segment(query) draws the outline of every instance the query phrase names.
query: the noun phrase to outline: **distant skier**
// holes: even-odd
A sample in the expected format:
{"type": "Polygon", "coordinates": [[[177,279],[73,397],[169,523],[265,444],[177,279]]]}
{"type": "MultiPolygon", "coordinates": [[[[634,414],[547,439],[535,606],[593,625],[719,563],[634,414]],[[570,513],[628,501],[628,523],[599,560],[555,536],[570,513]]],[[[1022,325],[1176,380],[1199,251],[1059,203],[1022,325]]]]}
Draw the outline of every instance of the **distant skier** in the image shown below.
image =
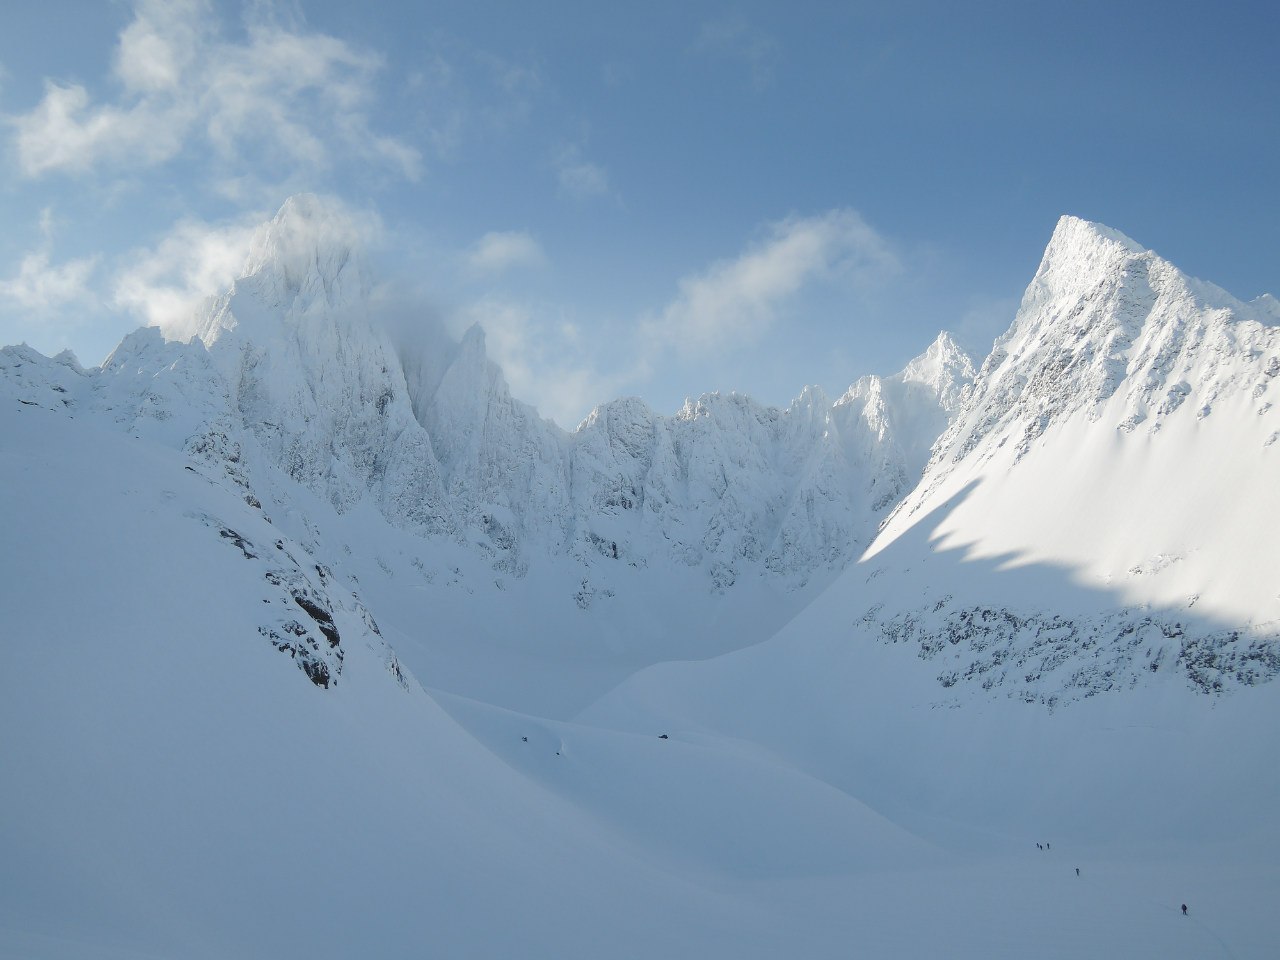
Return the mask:
{"type": "Polygon", "coordinates": [[[1043,852],[1043,845],[1040,843],[1038,841],[1036,845],[1038,850],[1042,850],[1043,852]]]}
{"type": "Polygon", "coordinates": [[[1080,868],[1076,866],[1075,870],[1076,876],[1079,877],[1080,875],[1080,868]]]}
{"type": "Polygon", "coordinates": [[[1188,907],[1184,902],[1181,906],[1182,913],[1185,917],[1188,913],[1188,907]]]}

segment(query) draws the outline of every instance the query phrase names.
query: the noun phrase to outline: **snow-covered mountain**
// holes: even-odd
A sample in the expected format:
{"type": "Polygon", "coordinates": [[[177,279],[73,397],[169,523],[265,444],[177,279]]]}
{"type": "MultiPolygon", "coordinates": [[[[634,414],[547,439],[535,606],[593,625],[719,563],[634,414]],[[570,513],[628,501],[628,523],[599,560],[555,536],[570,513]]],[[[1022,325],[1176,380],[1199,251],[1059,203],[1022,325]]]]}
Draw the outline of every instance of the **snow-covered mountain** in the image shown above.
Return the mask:
{"type": "Polygon", "coordinates": [[[368,275],[354,237],[337,214],[313,197],[292,197],[254,239],[240,280],[202,308],[189,343],[164,342],[154,329],[130,335],[104,364],[71,381],[30,351],[9,351],[7,388],[36,403],[56,380],[79,405],[110,411],[131,429],[137,420],[176,421],[166,436],[245,482],[280,486],[254,470],[278,472],[324,499],[341,515],[370,501],[392,525],[428,537],[442,535],[476,542],[501,572],[522,576],[532,557],[569,553],[589,565],[602,559],[638,565],[674,563],[696,570],[709,588],[724,590],[742,576],[770,576],[793,588],[836,572],[865,546],[884,511],[913,485],[923,464],[921,453],[946,421],[960,387],[973,375],[970,362],[945,334],[896,378],[864,378],[834,404],[811,388],[785,410],[766,408],[743,396],[706,395],[665,418],[635,399],[615,401],[595,410],[574,433],[566,433],[511,396],[500,370],[486,355],[483,330],[475,326],[458,342],[399,349],[370,315],[368,275]]]}
{"type": "Polygon", "coordinates": [[[945,685],[973,682],[1046,703],[1152,681],[1168,671],[1208,692],[1267,681],[1280,672],[1280,548],[1271,532],[1280,527],[1279,411],[1272,405],[1280,368],[1280,334],[1272,297],[1244,304],[1217,288],[1185,276],[1169,263],[1114,231],[1072,218],[1061,220],[1011,328],[997,342],[936,445],[920,485],[895,509],[863,564],[905,590],[906,602],[881,598],[866,619],[892,641],[918,644],[922,655],[935,660],[945,685]],[[929,530],[929,556],[962,559],[924,573],[919,549],[898,546],[922,526],[929,530]],[[1027,586],[1037,569],[1057,571],[1047,578],[1048,597],[1027,586]],[[899,566],[915,566],[915,576],[896,576],[899,566]],[[970,574],[985,566],[1000,574],[970,574]]]}
{"type": "Polygon", "coordinates": [[[709,393],[664,417],[634,398],[607,402],[567,433],[512,396],[480,331],[399,339],[372,309],[357,229],[317,198],[295,197],[257,235],[236,284],[206,304],[182,340],[150,328],[131,333],[99,368],[17,347],[0,349],[0,461],[8,545],[0,559],[6,669],[0,676],[4,792],[0,805],[0,957],[417,955],[532,956],[847,956],[852,946],[893,956],[1267,955],[1280,933],[1267,902],[1276,894],[1280,641],[1279,454],[1280,306],[1269,296],[1245,305],[1105,227],[1063,217],[1010,329],[977,371],[946,333],[896,376],[860,378],[834,403],[811,387],[784,410],[709,393]],[[1163,910],[1187,899],[1205,910],[1199,925],[1173,929],[1163,910]]]}

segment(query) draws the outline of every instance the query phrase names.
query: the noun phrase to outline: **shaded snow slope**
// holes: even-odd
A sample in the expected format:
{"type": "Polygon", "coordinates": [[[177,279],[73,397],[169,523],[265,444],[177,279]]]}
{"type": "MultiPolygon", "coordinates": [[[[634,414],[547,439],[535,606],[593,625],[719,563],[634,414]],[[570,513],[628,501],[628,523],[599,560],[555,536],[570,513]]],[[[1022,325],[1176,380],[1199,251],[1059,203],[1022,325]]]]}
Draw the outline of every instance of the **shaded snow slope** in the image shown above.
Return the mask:
{"type": "MultiPolygon", "coordinates": [[[[6,627],[0,710],[5,788],[0,803],[0,956],[41,960],[98,957],[314,957],[454,955],[577,958],[847,956],[851,946],[894,956],[1202,956],[1224,942],[1239,956],[1262,956],[1276,932],[1266,905],[1277,889],[1267,845],[1220,865],[1218,848],[1146,851],[1074,840],[1054,819],[1037,821],[1064,850],[1056,859],[999,841],[973,853],[964,824],[912,826],[918,807],[885,805],[883,763],[916,743],[901,714],[872,659],[861,689],[880,691],[861,731],[868,754],[823,752],[824,765],[808,763],[779,732],[832,730],[811,715],[840,674],[799,677],[817,659],[773,661],[768,682],[732,694],[754,719],[754,740],[695,725],[670,703],[628,732],[618,722],[557,722],[423,689],[385,644],[381,607],[364,586],[314,557],[327,541],[296,539],[245,499],[239,485],[144,432],[169,420],[135,419],[136,433],[59,403],[56,410],[6,397],[0,410],[0,481],[15,509],[5,515],[12,549],[0,556],[6,627]],[[344,657],[326,684],[273,635],[295,620],[324,648],[330,622],[344,657]],[[1193,903],[1194,924],[1173,914],[1180,899],[1193,903]]],[[[956,794],[990,770],[971,746],[944,767],[956,794]]],[[[413,627],[428,646],[437,623],[429,605],[413,627]]],[[[490,670],[510,671],[514,661],[490,650],[490,670]]]]}
{"type": "Polygon", "coordinates": [[[772,907],[756,916],[756,895],[737,889],[744,875],[775,884],[843,864],[935,863],[930,847],[824,785],[765,760],[715,754],[650,738],[619,738],[512,714],[485,713],[473,719],[478,741],[441,710],[391,653],[353,583],[336,575],[224,485],[202,476],[166,447],[76,417],[6,400],[0,412],[0,478],[10,499],[25,506],[5,520],[11,548],[0,559],[5,595],[5,670],[0,681],[5,786],[0,803],[0,956],[245,956],[459,955],[482,956],[697,956],[730,945],[737,955],[772,956],[781,938],[813,941],[803,918],[772,907]],[[751,836],[717,815],[742,793],[792,825],[751,836]],[[634,790],[640,782],[680,784],[694,810],[683,815],[679,798],[646,810],[634,790]]]}

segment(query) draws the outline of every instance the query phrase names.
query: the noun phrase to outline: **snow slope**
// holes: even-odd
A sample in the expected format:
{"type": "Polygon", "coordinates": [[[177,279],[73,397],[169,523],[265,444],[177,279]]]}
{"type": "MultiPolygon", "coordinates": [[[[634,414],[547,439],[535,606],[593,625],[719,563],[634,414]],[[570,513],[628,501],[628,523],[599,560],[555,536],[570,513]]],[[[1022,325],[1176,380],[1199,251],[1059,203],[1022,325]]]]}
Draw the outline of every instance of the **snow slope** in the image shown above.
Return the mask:
{"type": "Polygon", "coordinates": [[[0,682],[0,725],[6,732],[0,847],[0,956],[244,956],[461,955],[480,956],[701,955],[723,943],[746,955],[766,956],[774,925],[727,891],[741,863],[765,878],[809,869],[811,864],[872,856],[876,864],[931,860],[927,847],[819,783],[748,757],[710,756],[651,737],[609,740],[517,715],[485,714],[483,743],[462,730],[389,652],[360,598],[233,492],[189,469],[185,458],[159,445],[54,412],[9,402],[2,413],[4,490],[23,510],[10,513],[0,577],[5,585],[7,667],[0,682]],[[704,801],[693,822],[662,830],[664,818],[679,819],[679,801],[663,814],[620,811],[612,823],[592,808],[598,794],[619,795],[640,776],[666,779],[704,801]],[[751,839],[711,817],[743,787],[772,781],[754,801],[794,826],[751,839]],[[306,645],[289,624],[328,623],[343,657],[322,684],[279,639],[306,645]]]}
{"type": "MultiPolygon", "coordinates": [[[[1156,854],[1080,844],[1055,831],[1060,856],[988,842],[978,854],[957,846],[958,828],[940,848],[860,796],[804,769],[769,745],[693,728],[671,711],[662,732],[541,719],[422,688],[390,655],[346,583],[299,563],[297,571],[331,614],[344,652],[342,675],[323,687],[259,628],[313,615],[267,574],[309,554],[234,491],[199,474],[165,445],[65,414],[10,402],[0,414],[0,475],[13,503],[6,527],[18,549],[4,553],[7,668],[0,677],[5,789],[0,796],[0,956],[25,958],[350,956],[703,957],[847,956],[850,951],[901,956],[1202,956],[1227,947],[1237,956],[1263,956],[1276,931],[1266,904],[1277,889],[1267,847],[1222,861],[1162,844],[1156,854]],[[1191,900],[1194,920],[1174,916],[1178,899],[1191,900]]],[[[806,712],[780,673],[767,703],[752,695],[759,721],[787,725],[806,712]]],[[[911,741],[880,727],[885,746],[907,747],[911,741]]]]}

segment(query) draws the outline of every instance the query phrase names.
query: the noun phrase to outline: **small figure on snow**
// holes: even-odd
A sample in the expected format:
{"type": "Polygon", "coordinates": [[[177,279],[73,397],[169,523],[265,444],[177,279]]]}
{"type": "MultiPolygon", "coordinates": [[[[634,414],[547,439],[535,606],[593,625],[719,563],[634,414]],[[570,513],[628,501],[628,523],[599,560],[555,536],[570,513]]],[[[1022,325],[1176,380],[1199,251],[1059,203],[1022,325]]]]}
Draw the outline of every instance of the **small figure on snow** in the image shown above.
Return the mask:
{"type": "Polygon", "coordinates": [[[1037,841],[1036,845],[1038,850],[1042,850],[1043,852],[1043,845],[1037,841]]]}
{"type": "Polygon", "coordinates": [[[1080,868],[1076,866],[1075,870],[1076,876],[1079,877],[1080,875],[1080,868]]]}
{"type": "Polygon", "coordinates": [[[1187,906],[1184,902],[1181,906],[1182,913],[1185,917],[1188,913],[1188,909],[1187,906]]]}

